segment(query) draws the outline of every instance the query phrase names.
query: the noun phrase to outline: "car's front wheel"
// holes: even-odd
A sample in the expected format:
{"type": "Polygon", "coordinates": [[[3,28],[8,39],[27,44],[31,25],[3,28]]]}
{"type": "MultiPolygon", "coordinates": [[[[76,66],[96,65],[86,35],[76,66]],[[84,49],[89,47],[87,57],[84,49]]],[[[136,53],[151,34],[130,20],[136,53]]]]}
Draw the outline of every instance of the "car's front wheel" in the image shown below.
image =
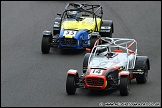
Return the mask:
{"type": "Polygon", "coordinates": [[[128,76],[122,76],[120,79],[120,85],[119,90],[120,88],[120,94],[121,96],[125,96],[129,95],[130,89],[130,80],[128,76]]]}
{"type": "Polygon", "coordinates": [[[76,90],[76,85],[75,87],[76,83],[75,85],[76,80],[75,82],[75,76],[73,75],[69,75],[67,76],[66,85],[66,92],[71,95],[74,94],[75,94],[76,90]]]}
{"type": "Polygon", "coordinates": [[[46,54],[49,53],[50,49],[50,37],[44,36],[43,36],[42,40],[41,49],[42,53],[46,54]]]}

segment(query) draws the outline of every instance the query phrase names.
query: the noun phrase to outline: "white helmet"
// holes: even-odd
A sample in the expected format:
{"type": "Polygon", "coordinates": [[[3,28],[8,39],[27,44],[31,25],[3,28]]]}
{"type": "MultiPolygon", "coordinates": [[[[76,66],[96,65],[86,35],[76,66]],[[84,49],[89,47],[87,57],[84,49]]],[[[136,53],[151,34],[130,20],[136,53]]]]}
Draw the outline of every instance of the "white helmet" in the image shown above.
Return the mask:
{"type": "Polygon", "coordinates": [[[78,12],[76,11],[68,11],[67,13],[69,18],[73,18],[76,19],[78,15],[78,12]]]}

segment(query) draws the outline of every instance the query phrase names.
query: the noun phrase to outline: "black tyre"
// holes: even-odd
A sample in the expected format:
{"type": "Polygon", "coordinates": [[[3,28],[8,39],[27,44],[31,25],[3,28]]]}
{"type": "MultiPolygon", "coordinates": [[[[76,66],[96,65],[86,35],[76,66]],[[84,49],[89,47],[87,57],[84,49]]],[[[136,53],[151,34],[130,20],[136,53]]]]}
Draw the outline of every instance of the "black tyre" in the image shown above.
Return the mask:
{"type": "Polygon", "coordinates": [[[109,28],[101,29],[100,32],[101,37],[108,37],[112,38],[112,33],[114,33],[114,28],[113,21],[111,20],[102,20],[101,28],[102,27],[111,27],[110,32],[107,31],[108,29],[109,28]],[[106,30],[106,31],[105,32],[105,30],[106,30]]]}
{"type": "Polygon", "coordinates": [[[83,60],[83,73],[85,73],[87,69],[89,56],[90,56],[90,53],[86,53],[83,60]]]}
{"type": "Polygon", "coordinates": [[[146,83],[148,79],[148,66],[146,65],[144,70],[144,74],[141,75],[136,78],[136,82],[139,83],[146,83]]]}
{"type": "Polygon", "coordinates": [[[66,92],[71,95],[74,94],[75,94],[76,90],[75,81],[75,76],[73,75],[69,75],[67,76],[66,85],[66,92]]]}
{"type": "Polygon", "coordinates": [[[110,29],[110,32],[108,37],[112,38],[112,29],[110,29]]]}
{"type": "Polygon", "coordinates": [[[41,47],[42,53],[46,54],[49,53],[50,49],[50,37],[47,37],[43,36],[42,41],[41,47]]]}
{"type": "Polygon", "coordinates": [[[125,76],[124,76],[120,78],[120,85],[119,90],[120,88],[120,94],[121,96],[125,96],[129,95],[130,90],[129,85],[130,87],[130,81],[129,77],[125,76]]]}
{"type": "Polygon", "coordinates": [[[101,37],[108,37],[112,38],[112,30],[111,28],[109,33],[107,32],[101,32],[100,35],[101,33],[101,37]]]}

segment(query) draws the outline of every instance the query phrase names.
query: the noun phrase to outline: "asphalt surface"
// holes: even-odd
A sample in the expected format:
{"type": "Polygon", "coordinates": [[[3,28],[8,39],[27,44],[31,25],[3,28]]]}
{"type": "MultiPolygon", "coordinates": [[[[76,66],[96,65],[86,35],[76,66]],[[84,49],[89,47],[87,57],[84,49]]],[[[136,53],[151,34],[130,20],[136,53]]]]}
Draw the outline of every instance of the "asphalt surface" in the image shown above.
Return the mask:
{"type": "Polygon", "coordinates": [[[77,89],[76,95],[67,95],[65,87],[67,74],[66,72],[70,69],[77,69],[80,75],[81,74],[83,57],[86,52],[84,51],[76,51],[63,53],[58,49],[51,49],[49,54],[41,54],[41,48],[42,32],[45,30],[52,30],[53,22],[58,13],[61,13],[68,1],[1,1],[1,106],[4,107],[75,107],[99,107],[99,105],[105,106],[107,102],[121,103],[126,102],[136,102],[141,104],[142,102],[156,104],[157,106],[161,106],[161,1],[90,1],[84,1],[84,3],[99,4],[103,6],[104,15],[103,19],[111,19],[114,23],[114,32],[113,37],[133,38],[137,40],[138,44],[138,51],[139,55],[149,56],[151,69],[149,72],[149,78],[147,84],[136,84],[136,80],[132,80],[130,95],[125,97],[120,96],[119,90],[103,92],[91,92],[87,90],[77,89]]]}

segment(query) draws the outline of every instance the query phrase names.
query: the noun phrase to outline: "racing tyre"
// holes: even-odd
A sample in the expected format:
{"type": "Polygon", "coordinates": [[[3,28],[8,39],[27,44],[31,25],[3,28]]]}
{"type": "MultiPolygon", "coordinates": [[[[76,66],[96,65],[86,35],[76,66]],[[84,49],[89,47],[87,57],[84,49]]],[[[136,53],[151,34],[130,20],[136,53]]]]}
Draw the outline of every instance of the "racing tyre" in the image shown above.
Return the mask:
{"type": "Polygon", "coordinates": [[[49,53],[50,49],[50,37],[47,37],[43,36],[42,41],[41,47],[42,53],[46,54],[49,53]]]}
{"type": "Polygon", "coordinates": [[[87,69],[89,56],[90,56],[90,53],[86,53],[83,60],[83,73],[85,73],[87,69]]]}
{"type": "Polygon", "coordinates": [[[104,32],[100,33],[101,35],[101,37],[107,37],[112,38],[112,35],[113,31],[111,27],[109,34],[108,32],[104,32]]]}
{"type": "Polygon", "coordinates": [[[143,74],[140,76],[136,78],[136,82],[139,83],[146,83],[148,79],[148,66],[146,65],[144,70],[144,74],[143,74]]]}
{"type": "Polygon", "coordinates": [[[109,37],[112,38],[112,29],[110,29],[110,32],[109,37]]]}
{"type": "Polygon", "coordinates": [[[70,75],[67,76],[66,85],[66,92],[71,95],[74,94],[75,94],[76,90],[75,83],[75,77],[76,76],[70,75]]]}
{"type": "Polygon", "coordinates": [[[124,77],[126,76],[120,78],[120,85],[119,90],[120,88],[120,94],[121,96],[125,96],[129,95],[130,87],[129,89],[130,84],[130,80],[129,77],[124,77]]]}

